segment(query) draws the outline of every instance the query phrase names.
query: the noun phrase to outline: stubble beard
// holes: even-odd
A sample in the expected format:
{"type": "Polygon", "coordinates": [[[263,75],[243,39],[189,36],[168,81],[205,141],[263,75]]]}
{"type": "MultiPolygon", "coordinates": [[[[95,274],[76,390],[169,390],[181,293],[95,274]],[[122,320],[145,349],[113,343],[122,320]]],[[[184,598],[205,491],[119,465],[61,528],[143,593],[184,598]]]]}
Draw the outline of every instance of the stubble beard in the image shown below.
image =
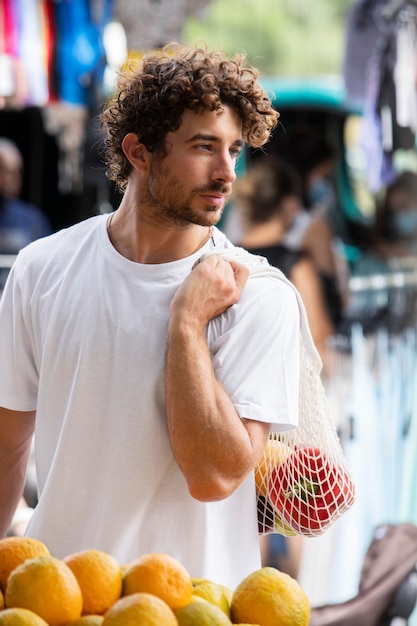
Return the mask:
{"type": "Polygon", "coordinates": [[[193,224],[204,226],[212,226],[217,224],[223,213],[226,201],[222,207],[214,205],[208,205],[203,213],[195,210],[192,206],[193,199],[203,193],[222,193],[230,196],[230,186],[219,183],[195,188],[190,191],[176,178],[170,175],[167,169],[163,167],[162,160],[157,159],[152,164],[147,183],[146,197],[144,198],[148,214],[155,222],[165,226],[169,225],[183,227],[193,224]]]}

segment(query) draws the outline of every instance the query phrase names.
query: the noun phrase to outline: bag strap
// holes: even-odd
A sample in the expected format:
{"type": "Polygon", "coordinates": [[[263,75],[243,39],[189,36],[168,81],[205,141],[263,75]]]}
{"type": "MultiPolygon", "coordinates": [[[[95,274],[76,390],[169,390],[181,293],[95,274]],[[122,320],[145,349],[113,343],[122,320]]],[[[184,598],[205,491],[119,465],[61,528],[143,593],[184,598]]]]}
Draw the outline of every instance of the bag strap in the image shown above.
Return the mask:
{"type": "Polygon", "coordinates": [[[249,278],[260,277],[270,277],[275,278],[286,284],[292,289],[296,296],[300,315],[300,332],[302,340],[302,344],[309,358],[312,368],[319,374],[322,368],[322,361],[313,340],[304,303],[297,289],[278,268],[271,266],[265,257],[251,253],[240,247],[237,246],[233,248],[226,248],[216,249],[201,256],[200,261],[214,254],[221,256],[229,261],[234,260],[248,267],[250,273],[249,278]]]}

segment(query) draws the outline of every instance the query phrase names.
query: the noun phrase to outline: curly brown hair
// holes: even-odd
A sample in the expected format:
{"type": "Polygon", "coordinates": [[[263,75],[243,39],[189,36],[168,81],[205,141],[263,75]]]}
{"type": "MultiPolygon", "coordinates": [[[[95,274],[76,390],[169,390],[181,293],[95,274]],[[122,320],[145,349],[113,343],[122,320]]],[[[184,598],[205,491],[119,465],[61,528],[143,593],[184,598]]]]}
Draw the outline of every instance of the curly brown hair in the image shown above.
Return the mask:
{"type": "Polygon", "coordinates": [[[120,190],[125,190],[131,167],[122,150],[122,140],[129,132],[134,132],[149,151],[165,155],[165,134],[179,130],[183,113],[187,109],[199,113],[205,111],[219,111],[224,104],[234,109],[242,120],[243,138],[252,147],[260,147],[266,143],[277,123],[279,115],[274,109],[268,96],[258,82],[258,69],[244,66],[245,54],[238,54],[232,57],[221,51],[209,52],[201,47],[185,47],[174,43],[164,47],[161,51],[146,53],[140,61],[134,60],[119,74],[115,93],[100,117],[104,138],[104,157],[106,162],[108,178],[114,181],[120,190]]]}

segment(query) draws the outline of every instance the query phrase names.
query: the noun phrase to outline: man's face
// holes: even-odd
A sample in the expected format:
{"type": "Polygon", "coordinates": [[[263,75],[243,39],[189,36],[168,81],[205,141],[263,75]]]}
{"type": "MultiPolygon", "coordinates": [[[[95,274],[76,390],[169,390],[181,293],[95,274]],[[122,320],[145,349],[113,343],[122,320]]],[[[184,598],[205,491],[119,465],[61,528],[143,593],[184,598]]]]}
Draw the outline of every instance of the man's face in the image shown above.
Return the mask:
{"type": "Polygon", "coordinates": [[[207,112],[199,115],[187,109],[183,116],[181,125],[178,131],[168,133],[166,138],[167,156],[162,158],[153,154],[148,177],[147,196],[146,200],[151,207],[155,217],[159,216],[162,222],[185,226],[190,223],[208,226],[218,223],[231,192],[231,186],[236,177],[235,172],[236,161],[243,145],[241,120],[233,110],[226,106],[221,113],[207,112]]]}

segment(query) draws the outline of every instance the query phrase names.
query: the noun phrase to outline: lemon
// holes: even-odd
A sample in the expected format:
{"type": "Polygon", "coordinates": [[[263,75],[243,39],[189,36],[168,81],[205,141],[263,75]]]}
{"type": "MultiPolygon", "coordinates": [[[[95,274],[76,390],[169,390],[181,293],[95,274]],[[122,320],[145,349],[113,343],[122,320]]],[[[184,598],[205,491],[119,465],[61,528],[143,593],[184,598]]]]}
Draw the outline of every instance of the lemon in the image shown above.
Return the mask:
{"type": "Polygon", "coordinates": [[[194,602],[196,603],[191,603],[175,612],[178,623],[178,626],[230,626],[232,623],[225,613],[217,606],[208,602],[194,602]]]}
{"type": "Polygon", "coordinates": [[[205,580],[196,584],[193,583],[193,597],[197,596],[218,607],[230,618],[230,605],[233,592],[226,587],[209,580],[205,580]]]}
{"type": "Polygon", "coordinates": [[[35,613],[25,608],[11,608],[0,611],[0,626],[48,626],[47,622],[35,613]]]}
{"type": "Polygon", "coordinates": [[[102,626],[178,626],[177,620],[173,612],[165,602],[156,596],[151,594],[138,592],[121,598],[116,602],[106,614],[102,626]]]}
{"type": "Polygon", "coordinates": [[[39,556],[25,561],[11,572],[8,579],[5,596],[5,604],[7,608],[19,607],[28,609],[40,616],[51,626],[63,626],[81,616],[82,610],[82,593],[76,577],[68,566],[60,559],[50,556],[39,556]]]}
{"type": "Polygon", "coordinates": [[[34,558],[38,556],[50,556],[49,550],[45,544],[39,540],[30,537],[12,536],[6,537],[0,540],[0,589],[4,594],[6,587],[8,577],[11,571],[28,559],[34,558]]]}
{"type": "Polygon", "coordinates": [[[309,601],[307,595],[296,580],[287,574],[272,567],[264,567],[247,576],[236,588],[233,594],[231,608],[232,622],[237,623],[245,623],[259,624],[259,626],[308,626],[311,612],[309,601]]]}

